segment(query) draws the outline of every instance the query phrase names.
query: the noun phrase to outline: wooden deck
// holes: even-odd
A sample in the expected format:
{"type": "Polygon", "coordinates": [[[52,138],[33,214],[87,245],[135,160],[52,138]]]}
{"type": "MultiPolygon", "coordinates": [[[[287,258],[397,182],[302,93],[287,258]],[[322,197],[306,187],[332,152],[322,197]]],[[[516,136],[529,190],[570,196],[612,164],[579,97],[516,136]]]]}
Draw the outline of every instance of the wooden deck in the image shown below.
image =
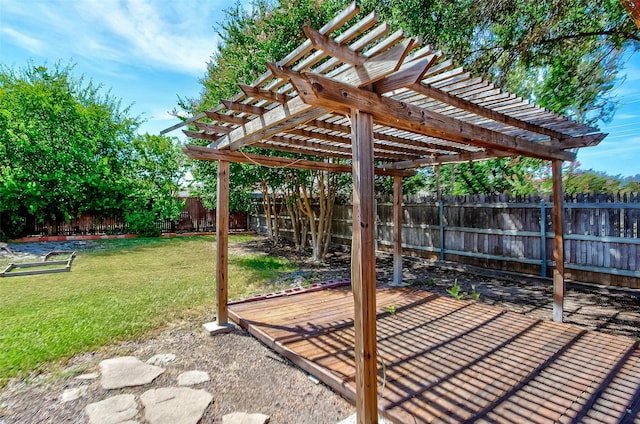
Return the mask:
{"type": "MultiPolygon", "coordinates": [[[[406,288],[379,288],[377,292],[379,371],[378,375],[379,407],[384,416],[397,423],[468,422],[504,423],[584,422],[640,424],[640,350],[633,340],[580,329],[574,326],[535,319],[481,304],[460,301],[406,288]],[[384,311],[393,305],[395,314],[384,311]]],[[[348,287],[330,289],[231,305],[229,309],[231,318],[265,343],[349,399],[354,401],[354,358],[353,297],[348,287]]]]}

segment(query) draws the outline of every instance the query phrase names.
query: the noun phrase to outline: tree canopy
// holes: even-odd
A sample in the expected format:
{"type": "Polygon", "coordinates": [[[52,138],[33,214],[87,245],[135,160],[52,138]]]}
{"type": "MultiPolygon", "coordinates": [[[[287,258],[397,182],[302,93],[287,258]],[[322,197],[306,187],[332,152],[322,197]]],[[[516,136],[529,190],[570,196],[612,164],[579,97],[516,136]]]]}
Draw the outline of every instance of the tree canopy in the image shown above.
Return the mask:
{"type": "MultiPolygon", "coordinates": [[[[390,23],[403,28],[410,34],[420,36],[425,42],[439,49],[476,75],[487,78],[505,90],[535,102],[545,108],[589,124],[609,121],[613,116],[617,103],[612,94],[615,80],[623,65],[623,51],[637,51],[640,47],[640,30],[619,0],[543,0],[535,2],[524,0],[455,0],[451,1],[389,0],[382,1],[362,0],[363,12],[374,10],[390,23]]],[[[546,190],[544,173],[549,165],[536,159],[518,158],[514,159],[501,159],[443,167],[440,176],[443,188],[457,194],[509,192],[513,194],[528,194],[546,190]]],[[[428,186],[435,189],[436,183],[432,178],[428,186]]],[[[615,185],[598,185],[609,189],[615,185]]],[[[567,167],[571,173],[575,168],[567,167]]]]}
{"type": "MultiPolygon", "coordinates": [[[[640,31],[619,0],[597,0],[577,1],[543,0],[536,2],[521,0],[452,0],[360,0],[361,15],[374,11],[393,26],[420,37],[475,74],[489,79],[505,90],[531,100],[548,109],[591,124],[606,121],[612,117],[617,101],[611,95],[615,80],[622,65],[622,51],[640,48],[640,31]]],[[[303,24],[307,23],[318,29],[348,4],[348,0],[309,0],[279,1],[259,0],[248,10],[239,3],[227,10],[226,20],[217,27],[221,42],[213,56],[206,76],[202,81],[204,89],[201,98],[181,101],[181,106],[194,114],[217,105],[221,99],[230,98],[238,91],[238,83],[250,83],[266,70],[265,62],[279,60],[304,40],[303,24]]],[[[540,182],[547,164],[536,159],[515,158],[457,165],[452,169],[446,165],[440,172],[442,185],[453,184],[451,189],[458,193],[494,193],[507,191],[516,194],[528,194],[545,187],[540,182]],[[453,172],[454,179],[443,177],[453,172]]],[[[421,189],[423,184],[420,178],[407,181],[406,189],[421,189]]],[[[382,192],[390,191],[390,183],[380,180],[375,185],[382,192]]],[[[435,173],[428,170],[421,174],[431,178],[428,186],[435,189],[435,173]]],[[[257,179],[243,179],[247,183],[255,186],[257,179]]],[[[264,175],[272,171],[262,169],[260,173],[264,175]]],[[[198,168],[212,165],[197,163],[198,168]]]]}
{"type": "Polygon", "coordinates": [[[386,20],[431,44],[477,75],[485,77],[510,92],[534,101],[541,106],[584,122],[610,119],[615,109],[615,100],[610,96],[614,80],[622,66],[620,52],[625,49],[637,50],[640,46],[640,31],[619,0],[542,0],[538,1],[518,0],[452,0],[382,0],[362,0],[363,11],[375,10],[386,20]]]}
{"type": "MultiPolygon", "coordinates": [[[[178,147],[174,141],[136,135],[141,120],[131,116],[129,107],[122,107],[119,101],[99,85],[73,76],[73,65],[37,66],[29,62],[24,68],[15,69],[4,65],[0,70],[0,229],[6,237],[22,235],[26,216],[32,216],[40,222],[55,222],[66,221],[86,211],[97,216],[123,216],[131,212],[140,197],[155,198],[154,202],[161,204],[176,193],[174,188],[154,187],[155,182],[175,181],[181,165],[177,161],[178,147]]],[[[172,213],[162,212],[158,216],[164,217],[172,213]]],[[[174,212],[175,204],[167,208],[174,212]]]]}

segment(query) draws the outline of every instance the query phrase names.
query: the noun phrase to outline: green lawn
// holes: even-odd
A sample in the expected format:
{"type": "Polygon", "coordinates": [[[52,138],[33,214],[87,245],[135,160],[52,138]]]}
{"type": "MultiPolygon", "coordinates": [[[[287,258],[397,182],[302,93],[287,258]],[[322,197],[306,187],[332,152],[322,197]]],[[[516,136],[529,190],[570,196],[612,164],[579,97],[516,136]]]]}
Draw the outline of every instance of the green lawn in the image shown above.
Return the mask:
{"type": "MultiPolygon", "coordinates": [[[[206,310],[212,313],[215,297],[215,238],[206,236],[163,239],[122,239],[101,241],[104,250],[80,253],[74,260],[71,273],[0,278],[0,388],[4,385],[9,377],[20,375],[53,360],[63,359],[79,352],[91,350],[116,341],[135,338],[170,321],[206,310]]],[[[229,294],[232,299],[284,288],[275,286],[272,281],[283,272],[291,272],[296,268],[285,260],[263,255],[231,255],[229,261],[229,294]]],[[[230,248],[239,243],[249,243],[254,239],[246,236],[230,238],[230,248]]],[[[4,268],[9,261],[1,261],[0,268],[4,268]]]]}

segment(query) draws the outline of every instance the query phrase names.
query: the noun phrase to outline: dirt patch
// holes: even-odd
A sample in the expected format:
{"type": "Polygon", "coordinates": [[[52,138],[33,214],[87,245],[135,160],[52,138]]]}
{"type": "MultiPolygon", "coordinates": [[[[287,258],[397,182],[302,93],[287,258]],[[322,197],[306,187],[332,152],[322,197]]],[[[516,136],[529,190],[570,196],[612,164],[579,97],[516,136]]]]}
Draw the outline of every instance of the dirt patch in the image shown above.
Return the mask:
{"type": "MultiPolygon", "coordinates": [[[[326,387],[311,380],[308,375],[263,345],[243,330],[211,337],[202,329],[201,324],[210,320],[210,316],[200,314],[152,334],[143,340],[133,341],[106,347],[99,351],[77,355],[62,365],[48,364],[45,372],[35,373],[27,378],[13,380],[0,392],[0,424],[19,423],[83,423],[88,421],[84,409],[86,405],[116,394],[129,393],[139,395],[150,388],[175,386],[178,374],[190,370],[201,370],[210,373],[211,381],[195,386],[211,392],[214,400],[201,421],[207,423],[220,422],[223,415],[235,411],[260,412],[271,416],[271,423],[335,423],[352,414],[354,409],[350,404],[326,387]],[[97,371],[100,360],[120,355],[132,355],[144,360],[161,353],[174,353],[178,359],[164,366],[167,370],[153,384],[138,388],[107,391],[101,388],[98,380],[81,381],[73,378],[79,374],[97,371]],[[58,401],[65,389],[86,385],[86,392],[80,399],[62,404],[58,401]]],[[[479,294],[478,302],[489,304],[537,318],[550,319],[552,311],[552,288],[548,282],[520,277],[506,279],[483,276],[476,272],[467,272],[463,269],[438,267],[420,259],[405,258],[404,279],[414,287],[446,296],[456,280],[468,297],[475,291],[479,294]]],[[[627,292],[569,289],[566,296],[565,309],[566,322],[585,328],[636,339],[640,336],[640,297],[627,292]]],[[[275,244],[265,239],[256,242],[232,246],[231,254],[258,253],[287,258],[300,264],[300,269],[281,278],[281,282],[294,286],[304,286],[315,282],[349,278],[351,257],[348,251],[338,248],[331,251],[325,264],[319,265],[308,262],[307,257],[296,252],[287,244],[275,244]]],[[[379,284],[391,283],[392,278],[392,257],[381,252],[378,257],[377,279],[379,284]]]]}
{"type": "MultiPolygon", "coordinates": [[[[151,388],[177,386],[177,376],[187,370],[207,371],[212,380],[193,387],[206,390],[213,395],[213,402],[203,417],[202,423],[220,423],[223,415],[236,411],[263,413],[271,417],[271,423],[320,423],[333,424],[352,414],[355,410],[350,404],[326,387],[311,380],[308,375],[263,345],[242,329],[211,337],[200,326],[208,318],[201,316],[177,324],[148,339],[124,343],[106,348],[101,351],[74,356],[61,370],[31,376],[28,380],[12,380],[0,395],[0,423],[86,423],[88,418],[84,411],[85,405],[119,394],[130,393],[139,396],[151,388]],[[76,380],[75,375],[99,371],[98,363],[104,359],[125,355],[132,355],[145,360],[158,353],[172,353],[177,356],[176,361],[161,365],[167,370],[151,384],[140,387],[106,391],[101,388],[99,380],[76,380]],[[71,402],[59,403],[64,390],[80,386],[87,387],[84,396],[71,402]]],[[[142,414],[136,418],[142,422],[142,414]]]]}

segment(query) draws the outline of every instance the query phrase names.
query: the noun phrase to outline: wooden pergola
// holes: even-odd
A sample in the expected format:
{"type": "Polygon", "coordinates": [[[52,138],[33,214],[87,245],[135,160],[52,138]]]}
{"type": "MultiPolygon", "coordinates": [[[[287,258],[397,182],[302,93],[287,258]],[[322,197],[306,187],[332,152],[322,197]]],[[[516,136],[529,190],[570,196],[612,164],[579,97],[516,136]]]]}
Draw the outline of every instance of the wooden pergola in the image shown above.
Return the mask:
{"type": "Polygon", "coordinates": [[[188,137],[210,141],[208,147],[187,145],[184,150],[191,159],[218,161],[217,232],[217,300],[216,321],[207,328],[212,332],[228,329],[227,262],[229,162],[238,162],[337,172],[351,172],[353,176],[353,230],[351,275],[355,310],[356,407],[359,423],[376,423],[378,419],[377,394],[375,239],[374,228],[374,174],[394,177],[394,282],[399,283],[402,277],[401,219],[402,215],[402,177],[412,175],[416,168],[520,155],[552,161],[555,264],[553,276],[553,320],[562,322],[565,285],[564,280],[562,163],[576,159],[574,149],[596,145],[606,136],[596,129],[570,120],[503,91],[489,82],[474,77],[416,38],[407,37],[402,30],[391,32],[387,23],[380,23],[375,13],[354,20],[360,8],[354,3],[319,30],[304,27],[308,39],[279,62],[267,64],[269,70],[251,85],[240,85],[241,92],[232,99],[165,131],[169,131],[187,123],[193,125],[198,131],[184,131],[188,137]],[[246,153],[242,150],[249,146],[316,157],[320,160],[297,160],[246,153]]]}

